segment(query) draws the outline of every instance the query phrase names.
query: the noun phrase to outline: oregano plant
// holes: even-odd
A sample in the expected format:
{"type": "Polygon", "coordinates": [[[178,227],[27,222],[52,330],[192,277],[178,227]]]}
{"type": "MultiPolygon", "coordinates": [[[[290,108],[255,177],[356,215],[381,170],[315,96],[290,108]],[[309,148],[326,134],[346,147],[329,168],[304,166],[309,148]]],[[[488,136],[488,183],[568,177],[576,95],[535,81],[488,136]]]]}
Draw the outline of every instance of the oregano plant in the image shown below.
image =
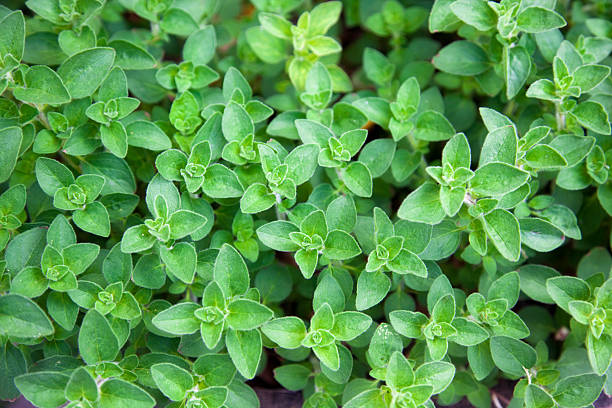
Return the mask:
{"type": "Polygon", "coordinates": [[[455,405],[465,398],[476,408],[586,408],[612,392],[612,180],[608,180],[612,161],[612,3],[608,0],[205,0],[5,0],[0,7],[0,401],[24,398],[39,408],[270,408],[260,396],[284,389],[294,392],[305,408],[430,408],[455,405]]]}

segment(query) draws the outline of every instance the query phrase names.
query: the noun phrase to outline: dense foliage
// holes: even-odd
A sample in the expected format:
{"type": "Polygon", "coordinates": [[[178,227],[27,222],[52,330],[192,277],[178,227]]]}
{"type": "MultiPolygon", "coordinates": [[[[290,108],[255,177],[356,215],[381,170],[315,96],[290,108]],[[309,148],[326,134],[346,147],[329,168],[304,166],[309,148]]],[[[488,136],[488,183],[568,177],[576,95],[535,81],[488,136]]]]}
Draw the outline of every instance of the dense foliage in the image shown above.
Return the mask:
{"type": "Polygon", "coordinates": [[[608,0],[352,0],[317,2],[308,0],[54,0],[5,0],[0,16],[0,399],[26,398],[38,407],[105,408],[258,408],[254,386],[302,391],[307,408],[411,408],[453,404],[466,396],[475,407],[577,408],[590,406],[603,390],[612,393],[612,258],[610,254],[612,203],[612,142],[609,115],[612,111],[612,3],[608,0]],[[515,388],[512,396],[498,392],[500,382],[515,388]]]}

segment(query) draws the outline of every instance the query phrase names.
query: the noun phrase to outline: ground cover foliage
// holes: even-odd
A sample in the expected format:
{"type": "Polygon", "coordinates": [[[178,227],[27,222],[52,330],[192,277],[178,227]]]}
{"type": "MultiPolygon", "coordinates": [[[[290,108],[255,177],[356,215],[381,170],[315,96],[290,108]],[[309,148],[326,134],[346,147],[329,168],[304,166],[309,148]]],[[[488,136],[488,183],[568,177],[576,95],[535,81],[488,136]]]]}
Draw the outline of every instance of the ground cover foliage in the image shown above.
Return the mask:
{"type": "Polygon", "coordinates": [[[23,396],[38,407],[105,408],[258,408],[254,386],[302,391],[305,408],[411,408],[453,404],[465,397],[476,407],[580,408],[590,406],[602,392],[612,392],[612,291],[610,241],[612,142],[609,115],[612,110],[612,3],[607,0],[435,0],[351,0],[318,2],[310,0],[15,0],[0,7],[0,400],[23,396]],[[513,396],[500,396],[495,390],[500,381],[514,386],[513,396]]]}

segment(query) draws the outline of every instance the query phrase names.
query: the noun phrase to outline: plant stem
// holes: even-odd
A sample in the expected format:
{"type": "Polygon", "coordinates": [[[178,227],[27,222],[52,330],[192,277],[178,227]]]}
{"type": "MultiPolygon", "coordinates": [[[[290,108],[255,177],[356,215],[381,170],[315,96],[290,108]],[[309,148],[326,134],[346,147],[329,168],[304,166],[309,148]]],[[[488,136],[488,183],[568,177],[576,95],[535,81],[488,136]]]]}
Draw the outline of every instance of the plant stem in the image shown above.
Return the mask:
{"type": "Polygon", "coordinates": [[[565,129],[566,123],[566,118],[565,113],[562,112],[561,109],[560,103],[555,103],[555,115],[557,127],[557,131],[561,131],[561,130],[565,129]]]}

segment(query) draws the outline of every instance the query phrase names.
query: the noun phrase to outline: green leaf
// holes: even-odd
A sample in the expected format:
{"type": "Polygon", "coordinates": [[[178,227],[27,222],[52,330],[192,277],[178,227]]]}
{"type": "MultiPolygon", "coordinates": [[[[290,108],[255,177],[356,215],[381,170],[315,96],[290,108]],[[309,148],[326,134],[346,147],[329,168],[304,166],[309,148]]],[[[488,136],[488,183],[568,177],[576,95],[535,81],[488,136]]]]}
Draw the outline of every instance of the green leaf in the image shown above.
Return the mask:
{"type": "Polygon", "coordinates": [[[484,216],[484,223],[487,234],[492,241],[497,250],[507,259],[511,261],[516,261],[520,258],[521,242],[521,236],[519,228],[519,223],[514,215],[505,210],[500,209],[496,209],[484,216]]]}
{"type": "Polygon", "coordinates": [[[439,337],[435,337],[432,339],[426,339],[427,350],[430,360],[437,361],[441,360],[447,355],[448,347],[448,339],[439,337]]]}
{"type": "MultiPolygon", "coordinates": [[[[449,140],[445,145],[442,154],[442,165],[451,165],[453,169],[462,168],[470,168],[471,160],[471,151],[470,146],[466,137],[463,133],[458,133],[449,140]]],[[[482,157],[482,151],[481,153],[481,159],[482,157]]]]}
{"type": "Polygon", "coordinates": [[[70,101],[70,96],[60,77],[52,70],[45,65],[34,66],[28,69],[25,75],[25,87],[14,89],[14,96],[19,100],[27,103],[38,104],[44,104],[57,105],[66,103],[70,101]]]}
{"type": "Polygon", "coordinates": [[[84,361],[88,364],[94,364],[108,360],[113,360],[116,356],[119,350],[119,342],[110,325],[106,318],[96,310],[89,310],[84,318],[79,331],[78,341],[79,351],[84,361]]]}
{"type": "Polygon", "coordinates": [[[429,141],[438,141],[447,140],[454,136],[455,130],[450,122],[446,118],[444,115],[439,112],[432,110],[428,110],[421,113],[416,119],[414,137],[418,139],[429,141]]]}
{"type": "Polygon", "coordinates": [[[214,279],[219,285],[226,297],[230,297],[244,294],[248,289],[250,280],[247,267],[237,250],[228,244],[224,244],[219,251],[214,266],[214,279]]]}
{"type": "Polygon", "coordinates": [[[480,74],[489,69],[490,65],[485,51],[474,43],[467,41],[455,41],[442,49],[433,59],[433,64],[441,71],[456,75],[465,76],[471,76],[480,74]]]}
{"type": "Polygon", "coordinates": [[[560,405],[566,407],[576,408],[590,405],[598,398],[602,390],[606,378],[593,374],[583,374],[581,375],[571,376],[560,380],[556,387],[556,391],[553,395],[556,402],[560,405]]]}
{"type": "Polygon", "coordinates": [[[33,228],[23,232],[13,238],[6,248],[5,256],[6,266],[9,271],[17,272],[27,266],[36,266],[40,265],[41,256],[46,244],[46,231],[42,228],[33,228]]]}
{"type": "Polygon", "coordinates": [[[393,78],[395,67],[381,52],[371,48],[367,48],[364,50],[363,63],[364,70],[368,79],[369,79],[381,87],[389,83],[393,78]]]}
{"type": "Polygon", "coordinates": [[[72,330],[76,321],[79,310],[79,308],[70,298],[66,293],[58,292],[51,292],[47,298],[47,310],[51,318],[62,327],[67,330],[72,330]]]}
{"type": "Polygon", "coordinates": [[[83,398],[89,401],[96,401],[98,398],[98,390],[97,385],[94,379],[91,375],[85,368],[81,367],[73,371],[66,386],[65,393],[66,398],[71,401],[75,401],[83,398]]]}
{"type": "Polygon", "coordinates": [[[138,120],[128,124],[126,127],[127,139],[129,145],[132,146],[139,147],[154,151],[162,151],[171,148],[172,145],[170,140],[166,134],[154,123],[142,120],[138,120]]]}
{"type": "Polygon", "coordinates": [[[361,407],[380,408],[388,407],[387,406],[384,396],[380,390],[376,388],[363,391],[348,401],[344,406],[346,408],[357,408],[361,407]]]}
{"type": "Polygon", "coordinates": [[[124,233],[121,243],[121,251],[125,253],[132,253],[144,251],[151,248],[157,241],[157,238],[149,234],[148,228],[143,224],[128,228],[124,233]]]}
{"type": "Polygon", "coordinates": [[[100,249],[98,245],[90,243],[76,243],[68,246],[64,248],[62,253],[64,262],[71,270],[74,274],[78,275],[84,272],[96,259],[99,253],[100,249]]]}
{"type": "Polygon", "coordinates": [[[412,368],[405,357],[399,352],[394,352],[391,356],[387,370],[385,381],[388,384],[394,389],[402,389],[413,384],[414,380],[414,373],[412,368]]]}
{"type": "Polygon", "coordinates": [[[506,373],[515,376],[524,376],[525,370],[534,366],[536,362],[536,352],[532,347],[521,341],[509,337],[501,336],[495,336],[490,339],[491,354],[496,366],[506,373]]]}
{"type": "Polygon", "coordinates": [[[468,351],[467,355],[469,364],[476,380],[480,381],[488,376],[495,367],[491,354],[488,340],[483,342],[473,347],[468,347],[468,351]]]}
{"type": "Polygon", "coordinates": [[[187,284],[191,284],[193,282],[196,271],[197,255],[195,247],[191,244],[187,242],[179,242],[171,248],[160,247],[160,254],[161,258],[169,272],[181,281],[187,284]]]}
{"type": "Polygon", "coordinates": [[[96,44],[96,36],[93,30],[85,25],[79,34],[72,30],[65,30],[60,32],[58,36],[58,42],[60,47],[67,55],[71,55],[83,50],[94,47],[96,44]]]}
{"type": "Polygon", "coordinates": [[[3,182],[9,179],[15,167],[17,159],[19,154],[23,136],[22,135],[22,130],[18,127],[8,127],[0,130],[0,142],[4,147],[0,153],[0,182],[3,182]]]}
{"type": "Polygon", "coordinates": [[[154,68],[156,64],[156,60],[149,52],[137,45],[129,41],[123,40],[113,40],[108,45],[114,49],[116,54],[115,65],[126,70],[144,70],[154,68]]]}
{"type": "Polygon", "coordinates": [[[300,364],[286,364],[278,367],[274,369],[274,378],[285,388],[292,391],[299,391],[306,387],[307,382],[311,374],[311,370],[300,364]]]}
{"type": "Polygon", "coordinates": [[[528,264],[530,265],[525,265],[518,269],[518,273],[520,277],[520,288],[527,296],[539,302],[551,304],[555,302],[548,293],[547,290],[547,279],[561,275],[555,269],[542,265],[528,264]]]}
{"type": "Polygon", "coordinates": [[[264,324],[261,330],[268,338],[283,348],[290,349],[299,348],[306,335],[306,328],[303,321],[296,317],[291,316],[274,319],[264,324]]]}
{"type": "Polygon", "coordinates": [[[377,97],[368,97],[359,99],[353,102],[353,106],[360,110],[369,120],[385,128],[387,128],[392,115],[388,101],[383,98],[377,97]]]}
{"type": "Polygon", "coordinates": [[[314,310],[318,310],[324,303],[328,303],[334,312],[338,313],[345,309],[345,295],[337,279],[330,274],[325,274],[319,281],[314,292],[312,304],[314,310]]]}
{"type": "Polygon", "coordinates": [[[317,167],[317,163],[316,158],[319,152],[319,145],[312,143],[314,144],[304,144],[297,147],[290,152],[285,159],[284,162],[288,167],[287,177],[293,179],[296,185],[301,185],[310,179],[313,175],[317,167]]]}
{"type": "Polygon", "coordinates": [[[53,196],[58,189],[70,186],[75,180],[73,175],[66,166],[55,160],[44,157],[37,158],[35,170],[36,172],[36,177],[41,188],[48,195],[53,196]]]}
{"type": "Polygon", "coordinates": [[[524,171],[505,163],[497,162],[493,162],[485,165],[476,170],[474,176],[469,183],[471,191],[478,195],[487,196],[499,196],[514,191],[528,181],[529,174],[524,171]]]}
{"type": "Polygon", "coordinates": [[[229,330],[226,335],[226,346],[230,356],[239,373],[245,378],[250,379],[254,377],[259,364],[262,352],[262,341],[260,332],[256,330],[241,331],[229,330]]]}
{"type": "Polygon", "coordinates": [[[340,230],[333,230],[328,233],[324,244],[323,255],[332,260],[344,260],[352,258],[360,254],[361,250],[355,239],[351,235],[344,231],[340,230]]]}
{"type": "Polygon", "coordinates": [[[396,149],[396,145],[392,139],[377,139],[365,145],[359,155],[359,161],[367,166],[373,178],[381,177],[387,170],[390,166],[396,149]]]}
{"type": "Polygon", "coordinates": [[[100,397],[98,403],[99,408],[153,408],[155,405],[155,400],[146,392],[139,387],[126,381],[116,378],[112,378],[105,382],[100,387],[100,397]]]}
{"type": "Polygon", "coordinates": [[[19,10],[10,13],[6,13],[0,21],[0,55],[4,57],[10,54],[18,61],[22,59],[24,52],[24,48],[26,27],[23,13],[19,10]]]}
{"type": "Polygon", "coordinates": [[[299,228],[293,223],[286,221],[274,221],[269,223],[265,224],[258,228],[256,232],[259,239],[263,244],[275,250],[289,252],[298,250],[299,246],[292,241],[289,237],[290,233],[299,231],[299,228]]]}
{"type": "Polygon", "coordinates": [[[103,145],[112,153],[116,156],[122,158],[126,156],[128,148],[128,139],[125,127],[119,122],[113,121],[108,126],[102,125],[100,127],[101,140],[103,145]]]}
{"type": "Polygon", "coordinates": [[[27,400],[41,408],[55,408],[65,403],[66,399],[64,394],[64,390],[69,380],[69,376],[59,372],[50,372],[42,371],[40,372],[28,373],[15,378],[15,384],[19,390],[27,400]]]}
{"type": "Polygon", "coordinates": [[[352,340],[366,331],[370,326],[372,322],[371,317],[363,313],[350,311],[338,313],[334,316],[334,325],[331,332],[338,341],[348,341],[352,340]]]}
{"type": "Polygon", "coordinates": [[[516,158],[518,146],[518,142],[516,132],[514,125],[503,125],[489,132],[486,137],[480,154],[479,163],[479,167],[483,167],[487,164],[494,162],[500,162],[512,165],[516,164],[516,158]]]}
{"type": "Polygon", "coordinates": [[[115,59],[115,51],[111,48],[100,47],[85,50],[73,55],[63,62],[57,71],[70,95],[74,99],[82,98],[93,94],[95,90],[99,87],[106,75],[110,70],[115,59]]]}
{"type": "Polygon", "coordinates": [[[423,313],[404,310],[397,310],[391,312],[389,315],[389,320],[394,329],[400,334],[409,338],[422,338],[422,327],[426,325],[429,320],[423,313]]]}
{"type": "Polygon", "coordinates": [[[559,276],[557,277],[553,277],[546,280],[546,290],[550,296],[558,306],[569,313],[569,303],[574,300],[588,300],[590,296],[590,289],[586,282],[579,278],[568,276],[559,276]]]}
{"type": "Polygon", "coordinates": [[[430,183],[424,183],[405,198],[400,207],[397,214],[399,218],[414,222],[419,222],[433,225],[440,223],[445,216],[445,213],[440,202],[439,193],[439,188],[436,184],[430,183]]]}
{"type": "Polygon", "coordinates": [[[451,3],[450,7],[452,11],[459,19],[481,31],[487,31],[495,26],[497,22],[497,16],[493,9],[487,5],[484,1],[478,0],[459,0],[451,3]]]}
{"type": "Polygon", "coordinates": [[[589,361],[594,372],[600,375],[604,375],[612,361],[612,345],[611,347],[612,336],[603,334],[597,339],[592,332],[587,334],[586,345],[589,361]]]}
{"type": "Polygon", "coordinates": [[[108,237],[111,229],[109,215],[104,205],[97,201],[86,205],[85,208],[74,211],[73,218],[75,225],[84,231],[104,237],[108,237]]]}
{"type": "Polygon", "coordinates": [[[519,46],[517,47],[506,47],[504,50],[505,70],[506,88],[506,97],[509,99],[514,98],[522,89],[529,75],[531,67],[531,57],[524,47],[519,46]]]}
{"type": "Polygon", "coordinates": [[[528,384],[528,385],[525,391],[525,406],[529,408],[552,408],[556,405],[554,400],[550,394],[542,388],[534,384],[528,384]]]}
{"type": "Polygon", "coordinates": [[[567,166],[567,162],[563,155],[552,147],[547,145],[537,145],[532,148],[526,153],[525,158],[528,165],[536,169],[555,169],[567,166]]]}
{"type": "Polygon", "coordinates": [[[611,131],[608,115],[602,105],[594,101],[587,101],[579,104],[569,112],[583,126],[600,134],[609,135],[611,131]]]}
{"type": "Polygon", "coordinates": [[[48,281],[39,268],[33,267],[26,267],[19,272],[11,281],[11,293],[21,295],[30,298],[35,298],[43,294],[48,287],[48,281]]]}
{"type": "Polygon", "coordinates": [[[166,332],[177,335],[191,334],[200,329],[200,322],[194,315],[195,312],[200,306],[194,303],[187,302],[185,303],[180,303],[160,312],[152,319],[152,323],[158,328],[166,332]]]}
{"type": "Polygon", "coordinates": [[[451,383],[455,374],[455,368],[451,363],[440,361],[435,362],[430,362],[420,365],[415,371],[415,384],[425,384],[433,387],[432,394],[438,394],[445,390],[451,383]]]}
{"type": "Polygon", "coordinates": [[[241,211],[247,214],[255,214],[266,210],[273,206],[276,202],[276,198],[274,194],[270,193],[266,185],[259,183],[254,183],[249,186],[244,193],[240,201],[240,205],[241,211]]]}
{"type": "Polygon", "coordinates": [[[436,0],[433,4],[429,18],[429,32],[434,33],[440,31],[451,31],[459,27],[460,21],[449,6],[455,1],[453,0],[436,0]]]}
{"type": "Polygon", "coordinates": [[[247,135],[254,133],[254,125],[252,119],[243,107],[235,102],[231,101],[225,108],[222,118],[222,131],[225,138],[229,141],[235,140],[241,142],[247,135]]]}
{"type": "Polygon", "coordinates": [[[465,318],[459,317],[452,320],[452,326],[457,330],[457,334],[448,339],[463,346],[475,346],[485,341],[489,337],[489,333],[483,328],[476,323],[465,318]]]}
{"type": "Polygon", "coordinates": [[[517,25],[520,30],[529,33],[536,33],[545,32],[553,29],[562,27],[566,25],[565,19],[559,14],[552,10],[537,6],[531,6],[523,9],[517,16],[517,25]]]}
{"type": "Polygon", "coordinates": [[[572,85],[580,88],[582,93],[585,93],[590,91],[597,86],[609,76],[611,69],[606,65],[586,64],[579,67],[576,70],[573,74],[573,78],[572,85]]]}
{"type": "Polygon", "coordinates": [[[126,161],[109,153],[98,153],[87,156],[84,160],[82,164],[84,174],[96,174],[104,177],[105,182],[101,194],[104,195],[115,193],[123,193],[130,194],[134,193],[136,189],[136,185],[132,171],[126,161]]]}
{"type": "Polygon", "coordinates": [[[391,286],[391,281],[385,274],[379,271],[375,272],[366,272],[365,270],[360,273],[357,283],[356,304],[357,310],[365,310],[370,308],[381,302],[387,294],[391,286]]]}
{"type": "Polygon", "coordinates": [[[251,27],[246,32],[246,40],[257,57],[267,64],[277,64],[287,58],[287,42],[271,34],[262,27],[251,27]]]}
{"type": "Polygon", "coordinates": [[[231,382],[235,375],[236,370],[231,360],[227,354],[206,354],[197,358],[193,366],[193,372],[198,375],[203,377],[206,384],[211,387],[218,386],[226,386],[231,382]]]}
{"type": "Polygon", "coordinates": [[[251,330],[260,326],[272,318],[274,314],[272,310],[265,306],[257,302],[247,299],[238,299],[228,304],[226,320],[229,325],[229,327],[235,330],[251,330]]]}
{"type": "Polygon", "coordinates": [[[503,299],[507,301],[508,308],[513,308],[519,298],[519,274],[516,272],[509,272],[492,282],[491,286],[489,288],[487,296],[487,300],[503,299]]]}
{"type": "Polygon", "coordinates": [[[29,299],[23,296],[15,294],[0,295],[0,332],[6,336],[26,338],[38,338],[44,336],[49,336],[54,333],[54,329],[49,319],[40,307],[35,303],[29,299]]]}
{"type": "Polygon", "coordinates": [[[352,162],[344,171],[342,178],[348,189],[356,195],[360,197],[370,197],[372,194],[372,175],[368,167],[364,164],[360,162],[352,162]]]}
{"type": "Polygon", "coordinates": [[[342,2],[338,1],[331,1],[319,4],[310,11],[311,15],[309,28],[309,32],[313,35],[318,35],[325,34],[339,19],[342,8],[342,2]]]}
{"type": "Polygon", "coordinates": [[[550,223],[541,219],[535,218],[525,218],[519,220],[521,235],[521,242],[525,245],[539,252],[548,252],[557,248],[563,244],[565,238],[562,232],[550,223]]]}
{"type": "Polygon", "coordinates": [[[264,12],[258,13],[258,19],[263,29],[275,36],[279,38],[286,39],[291,39],[292,35],[291,30],[292,23],[287,20],[281,16],[275,14],[264,12]]]}
{"type": "Polygon", "coordinates": [[[340,361],[337,343],[331,343],[330,345],[324,346],[314,346],[313,351],[315,355],[320,361],[321,363],[332,371],[336,371],[339,369],[340,361]]]}
{"type": "Polygon", "coordinates": [[[355,204],[353,199],[348,195],[344,196],[341,196],[332,201],[327,208],[326,213],[326,218],[328,225],[331,230],[338,229],[348,232],[352,231],[356,223],[357,217],[355,204]]]}
{"type": "Polygon", "coordinates": [[[162,393],[172,401],[181,401],[185,398],[187,391],[191,389],[194,385],[194,381],[192,375],[187,371],[182,368],[170,363],[162,363],[160,364],[156,364],[151,367],[151,375],[156,385],[162,393]]]}
{"type": "Polygon", "coordinates": [[[182,238],[193,233],[203,226],[207,221],[206,217],[198,213],[187,210],[178,210],[172,214],[168,220],[168,225],[170,226],[171,238],[176,239],[182,238]]]}
{"type": "Polygon", "coordinates": [[[187,61],[192,61],[196,65],[206,65],[214,57],[217,44],[216,36],[214,27],[212,25],[208,25],[195,32],[191,33],[187,39],[183,48],[183,59],[187,61]]]}

